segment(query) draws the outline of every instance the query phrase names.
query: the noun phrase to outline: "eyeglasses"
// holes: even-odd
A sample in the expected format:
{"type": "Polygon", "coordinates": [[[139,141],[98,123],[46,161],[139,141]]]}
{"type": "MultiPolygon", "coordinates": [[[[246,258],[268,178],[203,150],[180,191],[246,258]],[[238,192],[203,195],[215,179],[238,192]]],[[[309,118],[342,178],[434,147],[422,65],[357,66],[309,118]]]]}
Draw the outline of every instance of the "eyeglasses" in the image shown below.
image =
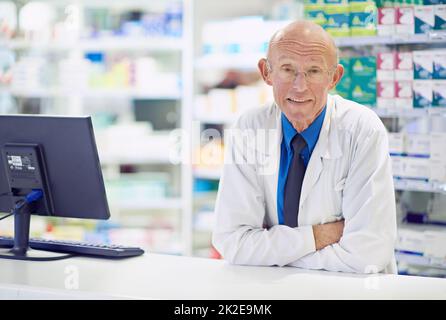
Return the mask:
{"type": "MultiPolygon", "coordinates": [[[[329,75],[334,71],[336,67],[331,70],[324,70],[320,68],[316,67],[312,67],[305,71],[301,72],[297,71],[295,67],[288,65],[281,67],[277,69],[277,73],[279,77],[282,81],[289,82],[294,82],[296,79],[299,73],[303,73],[305,80],[309,83],[316,84],[324,82],[327,78],[327,75],[329,75]]],[[[272,71],[271,66],[267,60],[267,65],[270,71],[272,71]]]]}

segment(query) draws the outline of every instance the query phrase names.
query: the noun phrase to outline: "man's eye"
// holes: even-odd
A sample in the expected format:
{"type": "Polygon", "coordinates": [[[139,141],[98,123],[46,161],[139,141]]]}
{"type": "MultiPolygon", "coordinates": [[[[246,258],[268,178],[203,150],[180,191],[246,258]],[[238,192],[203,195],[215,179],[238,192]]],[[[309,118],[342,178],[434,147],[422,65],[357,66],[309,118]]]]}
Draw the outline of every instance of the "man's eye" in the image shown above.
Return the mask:
{"type": "Polygon", "coordinates": [[[293,69],[289,67],[282,67],[282,70],[288,73],[290,73],[294,72],[294,69],[293,69]]]}
{"type": "Polygon", "coordinates": [[[322,73],[322,70],[320,69],[311,69],[306,73],[310,74],[314,74],[313,75],[322,73]]]}

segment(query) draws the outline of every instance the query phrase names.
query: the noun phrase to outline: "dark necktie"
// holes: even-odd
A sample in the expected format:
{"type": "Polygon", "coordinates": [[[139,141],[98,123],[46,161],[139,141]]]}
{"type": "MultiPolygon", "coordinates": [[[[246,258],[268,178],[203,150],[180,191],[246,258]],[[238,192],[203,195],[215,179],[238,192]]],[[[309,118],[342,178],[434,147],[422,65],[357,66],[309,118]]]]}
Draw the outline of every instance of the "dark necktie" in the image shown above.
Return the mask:
{"type": "Polygon", "coordinates": [[[297,227],[298,214],[300,197],[302,184],[305,173],[305,167],[304,162],[300,155],[301,150],[306,146],[306,142],[300,134],[296,134],[291,143],[294,155],[289,169],[285,186],[283,214],[284,216],[284,224],[291,227],[297,227]]]}

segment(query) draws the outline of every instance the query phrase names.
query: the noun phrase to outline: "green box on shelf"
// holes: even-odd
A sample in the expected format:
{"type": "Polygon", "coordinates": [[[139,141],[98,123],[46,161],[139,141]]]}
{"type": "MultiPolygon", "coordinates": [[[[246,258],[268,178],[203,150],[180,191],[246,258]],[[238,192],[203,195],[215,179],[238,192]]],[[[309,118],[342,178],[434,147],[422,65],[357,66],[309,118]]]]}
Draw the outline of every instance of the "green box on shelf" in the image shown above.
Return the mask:
{"type": "Polygon", "coordinates": [[[352,57],[350,60],[350,66],[351,76],[354,77],[376,77],[376,57],[372,56],[367,56],[365,57],[352,57]]]}
{"type": "Polygon", "coordinates": [[[324,10],[326,19],[325,26],[326,31],[330,34],[335,37],[345,37],[350,36],[349,17],[349,5],[326,5],[324,10]]]}
{"type": "Polygon", "coordinates": [[[304,0],[303,2],[305,6],[309,4],[311,5],[312,4],[317,4],[322,5],[324,4],[324,0],[304,0]]]}
{"type": "Polygon", "coordinates": [[[351,99],[351,84],[352,82],[350,68],[350,59],[348,58],[341,58],[340,57],[339,62],[344,68],[344,72],[343,76],[340,81],[336,86],[336,88],[331,92],[334,94],[338,94],[343,97],[347,99],[351,99]]]}
{"type": "Polygon", "coordinates": [[[445,4],[444,1],[445,0],[420,0],[421,3],[418,4],[427,5],[438,5],[445,4]]]}
{"type": "Polygon", "coordinates": [[[333,94],[338,94],[343,97],[347,99],[351,99],[351,86],[352,80],[350,76],[345,74],[344,74],[340,81],[332,91],[333,94]]]}
{"type": "Polygon", "coordinates": [[[375,2],[377,7],[379,8],[386,7],[394,7],[395,5],[395,0],[376,0],[375,2]]]}
{"type": "Polygon", "coordinates": [[[423,5],[423,0],[395,0],[395,6],[401,7],[402,6],[408,6],[419,5],[423,5]]]}
{"type": "Polygon", "coordinates": [[[311,5],[305,5],[304,10],[304,16],[306,20],[309,20],[314,22],[324,27],[326,20],[325,18],[324,5],[313,4],[311,5]]]}
{"type": "Polygon", "coordinates": [[[377,29],[377,8],[374,2],[352,2],[349,4],[350,10],[349,22],[351,31],[351,36],[371,36],[376,35],[377,29]]]}
{"type": "Polygon", "coordinates": [[[350,0],[324,0],[324,4],[329,5],[348,5],[349,1],[350,0]]]}
{"type": "Polygon", "coordinates": [[[365,76],[357,77],[353,76],[351,82],[352,80],[351,91],[351,99],[356,102],[365,105],[374,107],[376,104],[376,76],[365,76]]]}

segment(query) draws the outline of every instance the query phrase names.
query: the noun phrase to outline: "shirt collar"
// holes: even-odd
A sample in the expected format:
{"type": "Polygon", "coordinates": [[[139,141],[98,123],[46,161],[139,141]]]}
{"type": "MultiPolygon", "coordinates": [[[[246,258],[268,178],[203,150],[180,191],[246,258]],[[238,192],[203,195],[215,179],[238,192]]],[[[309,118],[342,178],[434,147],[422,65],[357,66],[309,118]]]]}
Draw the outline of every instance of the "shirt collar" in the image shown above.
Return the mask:
{"type": "MultiPolygon", "coordinates": [[[[308,147],[311,153],[314,148],[318,139],[320,131],[321,130],[326,111],[326,105],[322,111],[314,121],[310,125],[310,126],[300,133],[306,142],[308,147]]],[[[291,150],[291,142],[294,137],[297,133],[296,129],[292,125],[286,117],[284,113],[282,113],[281,116],[283,136],[286,143],[287,148],[291,150]]]]}

